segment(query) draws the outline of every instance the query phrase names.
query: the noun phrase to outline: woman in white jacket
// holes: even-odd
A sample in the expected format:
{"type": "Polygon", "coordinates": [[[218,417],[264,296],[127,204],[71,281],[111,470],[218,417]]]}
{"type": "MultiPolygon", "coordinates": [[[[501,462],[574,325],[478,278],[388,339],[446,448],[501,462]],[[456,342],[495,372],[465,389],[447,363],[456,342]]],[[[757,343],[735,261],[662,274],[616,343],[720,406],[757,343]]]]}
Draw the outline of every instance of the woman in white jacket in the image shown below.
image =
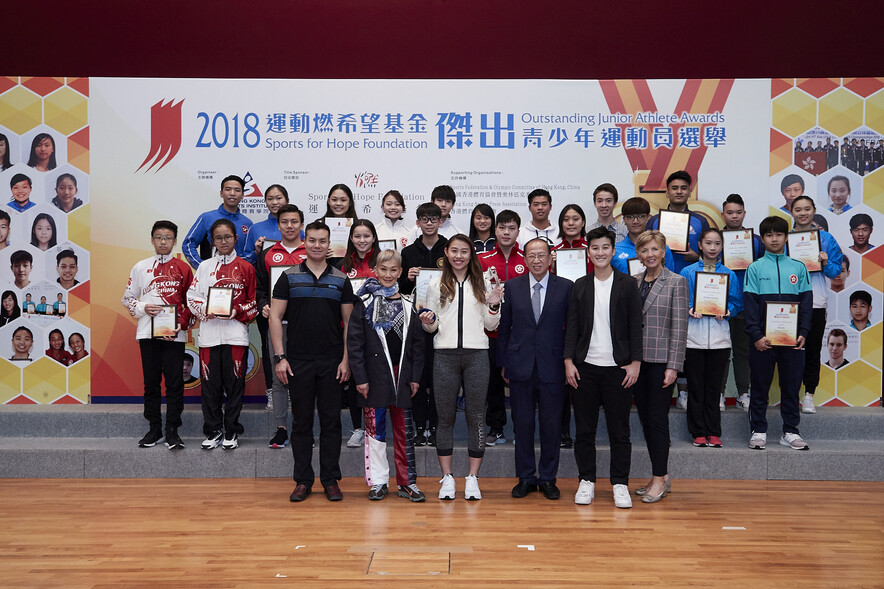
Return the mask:
{"type": "Polygon", "coordinates": [[[415,225],[408,226],[403,218],[405,207],[404,199],[398,190],[389,190],[382,199],[382,209],[385,216],[376,226],[378,241],[394,240],[396,245],[396,251],[400,252],[412,242],[412,237],[415,225]]]}
{"type": "Polygon", "coordinates": [[[495,331],[500,320],[499,311],[503,287],[497,286],[486,294],[483,274],[471,239],[461,233],[451,238],[446,246],[441,277],[430,282],[427,295],[427,308],[420,311],[420,318],[426,331],[434,334],[434,390],[438,419],[436,448],[442,475],[439,499],[455,499],[455,484],[451,471],[453,444],[452,430],[456,414],[456,401],[459,390],[463,385],[468,433],[469,472],[465,482],[465,499],[470,500],[482,499],[477,477],[484,453],[485,423],[484,417],[487,387],[489,379],[488,340],[484,330],[495,331]]]}

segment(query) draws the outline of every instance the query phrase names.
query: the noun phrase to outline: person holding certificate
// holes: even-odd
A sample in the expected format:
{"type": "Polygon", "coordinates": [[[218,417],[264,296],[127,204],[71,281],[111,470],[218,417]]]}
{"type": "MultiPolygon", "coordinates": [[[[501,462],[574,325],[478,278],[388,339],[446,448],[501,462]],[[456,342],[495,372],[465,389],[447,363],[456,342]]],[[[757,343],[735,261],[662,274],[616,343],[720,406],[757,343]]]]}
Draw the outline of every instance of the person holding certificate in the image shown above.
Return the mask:
{"type": "Polygon", "coordinates": [[[463,386],[468,432],[469,473],[465,481],[464,495],[467,500],[478,500],[482,498],[477,477],[484,453],[485,441],[485,404],[489,377],[488,340],[486,332],[496,330],[500,319],[499,310],[503,289],[502,285],[495,286],[486,294],[486,284],[471,238],[460,233],[449,240],[444,252],[442,277],[433,279],[429,285],[426,308],[419,315],[425,331],[436,336],[431,340],[435,349],[433,372],[435,400],[438,415],[437,454],[442,475],[439,499],[454,500],[456,491],[454,478],[451,473],[453,448],[452,432],[456,415],[458,393],[463,386]]]}
{"type": "MultiPolygon", "coordinates": [[[[378,254],[378,237],[373,223],[366,219],[356,219],[350,229],[346,254],[341,261],[334,265],[349,277],[355,294],[359,293],[358,283],[363,283],[366,279],[375,275],[374,270],[378,254]]],[[[365,431],[362,425],[362,410],[357,401],[358,394],[354,385],[349,382],[345,385],[345,401],[350,413],[353,427],[352,434],[346,445],[350,448],[358,448],[363,446],[365,438],[365,431]]]]}
{"type": "MultiPolygon", "coordinates": [[[[699,257],[697,251],[700,233],[710,226],[707,221],[701,214],[692,211],[688,208],[687,203],[690,197],[692,178],[688,172],[681,170],[670,174],[666,182],[666,194],[670,204],[664,210],[670,212],[685,213],[690,216],[685,220],[688,226],[677,229],[677,236],[667,236],[667,241],[674,243],[673,238],[683,241],[686,237],[687,241],[682,251],[681,246],[669,245],[675,249],[675,266],[673,271],[679,272],[689,264],[698,261],[699,257]]],[[[659,213],[648,220],[646,229],[661,230],[666,236],[667,223],[661,224],[661,214],[659,213]]],[[[679,220],[677,217],[673,217],[673,221],[679,220]]]]}
{"type": "Polygon", "coordinates": [[[699,244],[701,260],[683,269],[681,275],[687,280],[690,304],[684,373],[687,379],[689,400],[686,413],[689,432],[696,447],[721,447],[721,414],[719,406],[721,383],[726,373],[731,344],[730,329],[727,320],[742,310],[741,291],[734,273],[719,261],[723,240],[722,232],[716,228],[708,228],[701,233],[699,244]]]}
{"type": "Polygon", "coordinates": [[[352,190],[345,184],[336,184],[329,190],[326,213],[321,220],[330,228],[330,248],[327,255],[332,265],[336,265],[344,255],[347,245],[347,238],[352,222],[358,219],[355,207],[352,190]]]}
{"type": "MultiPolygon", "coordinates": [[[[650,216],[650,203],[642,197],[634,197],[624,201],[621,208],[622,218],[627,230],[627,237],[615,243],[615,252],[611,264],[616,270],[626,274],[634,275],[630,268],[635,268],[636,262],[640,264],[637,254],[635,244],[639,236],[646,231],[647,222],[650,216]]],[[[675,260],[672,252],[667,244],[665,251],[663,266],[670,271],[675,271],[675,260]]]]}
{"type": "Polygon", "coordinates": [[[132,269],[121,301],[131,315],[137,319],[136,337],[140,349],[144,387],[144,416],[149,424],[149,431],[139,442],[139,447],[152,447],[164,439],[169,450],[183,449],[184,445],[178,433],[182,420],[184,383],[181,368],[184,356],[188,329],[193,322],[191,313],[186,304],[186,293],[192,282],[193,276],[190,265],[171,254],[177,239],[178,226],[171,221],[159,220],[154,223],[151,230],[151,242],[155,255],[139,262],[132,269]],[[171,326],[175,331],[174,335],[157,337],[153,330],[159,326],[154,320],[158,316],[172,317],[171,326]],[[161,405],[162,399],[161,382],[164,378],[166,389],[166,425],[163,431],[161,405]]]}
{"type": "MultiPolygon", "coordinates": [[[[248,348],[248,324],[257,316],[255,267],[236,255],[235,247],[238,240],[237,230],[229,219],[217,219],[210,228],[209,234],[217,254],[201,263],[187,292],[187,302],[191,311],[200,321],[198,341],[202,371],[202,409],[204,421],[203,431],[206,436],[200,447],[209,451],[221,445],[224,450],[231,450],[238,447],[238,438],[245,430],[238,420],[242,409],[245,381],[246,356],[248,348]],[[225,393],[227,401],[222,413],[222,404],[225,393]]],[[[179,360],[177,370],[181,376],[179,360]]]]}
{"type": "MultiPolygon", "coordinates": [[[[746,266],[763,255],[764,247],[761,238],[743,225],[746,213],[744,201],[739,194],[730,194],[722,204],[722,213],[725,223],[723,234],[725,238],[722,251],[722,263],[734,271],[741,298],[746,269],[728,266],[729,261],[728,248],[729,236],[737,236],[744,240],[748,231],[752,236],[752,244],[743,243],[742,245],[751,247],[751,259],[747,260],[746,266]],[[743,234],[733,233],[739,231],[743,234]]],[[[748,357],[750,342],[745,330],[745,320],[742,310],[737,315],[732,315],[728,321],[730,330],[732,363],[736,388],[736,404],[748,413],[749,405],[749,388],[750,382],[748,357]]],[[[720,408],[723,412],[727,370],[722,381],[720,408]]]]}
{"type": "Polygon", "coordinates": [[[652,477],[645,486],[636,489],[636,495],[642,496],[642,503],[653,503],[662,500],[671,490],[671,479],[667,469],[670,445],[669,414],[673,386],[684,365],[689,302],[686,279],[664,267],[665,237],[659,231],[646,231],[635,239],[638,256],[646,270],[636,277],[642,302],[643,346],[641,371],[632,392],[643,429],[652,468],[652,477]]]}
{"type": "MultiPolygon", "coordinates": [[[[812,250],[818,255],[815,261],[821,266],[821,271],[811,271],[810,275],[813,292],[813,306],[811,327],[806,339],[805,365],[803,379],[805,390],[801,408],[803,413],[817,413],[813,396],[819,383],[820,359],[826,322],[829,290],[831,279],[838,277],[842,270],[842,250],[833,236],[826,231],[817,227],[813,220],[816,212],[813,200],[807,196],[799,196],[792,203],[791,212],[793,219],[793,234],[811,231],[807,235],[818,238],[812,250]]],[[[791,246],[788,254],[795,257],[791,246]]],[[[790,246],[796,243],[790,239],[790,246]]]]}
{"type": "Polygon", "coordinates": [[[799,391],[805,363],[805,341],[811,328],[813,296],[809,273],[804,264],[784,254],[789,225],[782,217],[772,216],[761,221],[759,229],[766,252],[763,257],[753,262],[747,270],[743,294],[743,301],[747,332],[753,344],[749,354],[751,384],[749,417],[751,432],[749,447],[755,449],[766,448],[768,423],[766,416],[769,396],[774,370],[778,368],[781,396],[780,411],[783,423],[783,435],[780,439],[780,444],[796,450],[806,450],[810,446],[801,438],[798,428],[800,420],[799,403],[799,391]]]}
{"type": "MultiPolygon", "coordinates": [[[[499,281],[504,284],[509,280],[527,272],[525,257],[518,244],[521,220],[518,214],[511,210],[504,210],[497,214],[495,225],[496,246],[489,252],[483,253],[478,256],[483,273],[495,272],[499,281]]],[[[506,443],[504,429],[507,420],[505,402],[505,384],[500,374],[501,365],[497,364],[497,330],[487,332],[489,343],[488,349],[489,353],[490,372],[487,404],[486,422],[489,428],[485,441],[486,447],[506,443]]]]}
{"type": "Polygon", "coordinates": [[[359,393],[359,404],[364,414],[366,428],[365,443],[365,479],[370,488],[368,495],[370,500],[382,500],[388,493],[389,471],[386,449],[387,430],[386,425],[388,412],[393,426],[397,495],[415,502],[425,502],[425,494],[418,488],[413,444],[415,431],[412,418],[411,399],[418,391],[421,374],[423,370],[425,336],[411,302],[399,293],[397,281],[401,272],[401,257],[394,249],[378,253],[373,277],[367,279],[350,315],[347,344],[353,387],[359,393]]]}
{"type": "Polygon", "coordinates": [[[384,195],[381,205],[384,217],[376,227],[379,241],[395,240],[395,248],[399,253],[412,242],[414,226],[405,222],[403,215],[406,209],[403,196],[398,190],[390,190],[384,195]]]}
{"type": "Polygon", "coordinates": [[[281,239],[268,248],[264,248],[259,252],[256,267],[256,295],[258,314],[258,327],[262,337],[262,362],[272,369],[271,389],[267,407],[271,411],[276,430],[268,446],[275,449],[285,448],[289,441],[286,425],[288,413],[288,389],[275,374],[276,360],[269,345],[269,321],[271,306],[270,296],[277,280],[286,268],[300,264],[306,259],[306,250],[301,238],[301,229],[303,225],[303,213],[296,205],[286,204],[278,208],[276,220],[281,239]],[[268,326],[262,332],[262,324],[268,326]],[[265,338],[267,344],[264,348],[265,338]]]}

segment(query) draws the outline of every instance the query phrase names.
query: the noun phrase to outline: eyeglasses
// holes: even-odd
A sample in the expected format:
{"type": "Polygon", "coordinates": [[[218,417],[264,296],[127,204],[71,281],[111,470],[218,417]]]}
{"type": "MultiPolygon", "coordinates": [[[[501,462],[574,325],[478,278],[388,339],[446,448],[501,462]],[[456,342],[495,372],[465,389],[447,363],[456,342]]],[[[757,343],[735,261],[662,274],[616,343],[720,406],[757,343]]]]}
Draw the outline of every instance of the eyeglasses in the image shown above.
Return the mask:
{"type": "Polygon", "coordinates": [[[529,260],[542,260],[546,258],[547,258],[548,254],[544,253],[542,254],[531,254],[524,256],[529,260]]]}
{"type": "Polygon", "coordinates": [[[440,221],[441,217],[435,216],[431,217],[423,216],[419,218],[419,221],[423,223],[437,223],[440,221]]]}
{"type": "Polygon", "coordinates": [[[218,242],[225,242],[230,241],[235,239],[235,235],[221,235],[213,237],[213,241],[218,242]]]}
{"type": "Polygon", "coordinates": [[[623,219],[627,221],[635,221],[642,220],[646,219],[648,215],[646,214],[641,214],[639,215],[625,215],[624,214],[623,219]]]}
{"type": "Polygon", "coordinates": [[[153,239],[159,242],[168,242],[173,241],[176,239],[174,237],[160,236],[153,236],[153,239]]]}

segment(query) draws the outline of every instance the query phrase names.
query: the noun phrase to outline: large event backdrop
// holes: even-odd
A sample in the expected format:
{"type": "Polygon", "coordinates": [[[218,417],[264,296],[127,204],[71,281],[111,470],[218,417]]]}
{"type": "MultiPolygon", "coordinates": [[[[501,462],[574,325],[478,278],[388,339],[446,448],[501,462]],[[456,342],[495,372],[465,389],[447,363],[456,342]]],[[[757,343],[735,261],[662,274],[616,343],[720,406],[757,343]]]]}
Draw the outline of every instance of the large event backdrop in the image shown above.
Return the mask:
{"type": "MultiPolygon", "coordinates": [[[[248,180],[242,207],[255,222],[266,218],[262,192],[272,183],[282,183],[309,221],[323,215],[329,186],[344,182],[354,190],[359,217],[379,220],[381,195],[394,187],[405,195],[408,220],[437,184],[451,184],[459,197],[453,214],[458,225],[467,228],[471,208],[484,201],[496,209],[513,208],[529,221],[526,196],[532,188],[545,187],[552,193],[554,218],[566,203],[578,203],[592,216],[592,189],[604,181],[617,185],[621,201],[636,194],[649,199],[655,208],[665,204],[665,176],[685,168],[696,178],[690,206],[721,227],[720,206],[727,194],[740,193],[747,202],[746,226],[755,227],[767,214],[784,214],[780,182],[785,175],[798,173],[852,266],[844,291],[830,294],[827,331],[838,326],[848,332],[847,364],[836,372],[823,365],[817,404],[867,406],[877,402],[881,395],[884,247],[860,255],[852,251],[848,222],[855,213],[868,213],[880,227],[884,215],[884,145],[884,78],[565,81],[144,79],[112,78],[0,78],[0,131],[9,137],[13,168],[0,173],[2,190],[14,173],[31,171],[39,210],[51,210],[56,177],[62,169],[76,173],[83,206],[67,215],[54,211],[60,238],[80,252],[79,285],[68,292],[69,316],[32,316],[1,327],[0,402],[139,402],[142,388],[134,322],[119,302],[132,264],[150,255],[149,232],[153,221],[163,218],[179,223],[179,243],[199,213],[219,207],[219,181],[231,172],[248,180]],[[49,331],[57,324],[67,338],[73,330],[84,333],[92,355],[66,368],[45,356],[49,331]],[[59,169],[41,174],[26,165],[32,137],[44,130],[55,136],[59,169]],[[872,325],[861,333],[850,327],[848,295],[861,288],[873,296],[872,325]],[[14,326],[26,322],[36,334],[31,364],[8,363],[14,326]],[[829,211],[828,180],[838,174],[850,180],[850,210],[838,216],[829,211]],[[857,148],[841,153],[826,150],[827,142],[856,143],[857,148]],[[821,147],[805,153],[808,140],[821,147]]],[[[34,251],[34,270],[48,295],[55,283],[55,254],[34,251]]],[[[263,396],[257,330],[253,327],[248,393],[263,396]]],[[[34,210],[13,215],[11,247],[28,241],[34,210]]],[[[17,289],[8,270],[10,253],[20,247],[2,249],[3,286],[21,299],[30,289],[17,289]]],[[[198,396],[198,383],[185,394],[198,396]]]]}

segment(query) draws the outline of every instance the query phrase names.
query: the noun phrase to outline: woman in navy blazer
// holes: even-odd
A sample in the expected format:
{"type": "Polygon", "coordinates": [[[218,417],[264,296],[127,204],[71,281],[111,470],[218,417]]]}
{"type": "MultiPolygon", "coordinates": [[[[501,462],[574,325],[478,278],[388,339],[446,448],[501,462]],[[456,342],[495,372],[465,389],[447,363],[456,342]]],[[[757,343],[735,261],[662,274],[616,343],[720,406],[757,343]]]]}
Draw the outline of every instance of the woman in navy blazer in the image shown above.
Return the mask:
{"type": "Polygon", "coordinates": [[[644,231],[636,240],[635,247],[638,256],[646,271],[636,276],[642,301],[643,335],[643,355],[640,375],[633,392],[652,465],[652,477],[646,486],[641,487],[635,491],[646,504],[660,501],[671,489],[671,479],[668,473],[668,458],[670,441],[668,412],[671,404],[671,388],[684,365],[688,319],[688,290],[685,278],[665,268],[664,263],[666,249],[665,238],[658,230],[644,231]]]}

